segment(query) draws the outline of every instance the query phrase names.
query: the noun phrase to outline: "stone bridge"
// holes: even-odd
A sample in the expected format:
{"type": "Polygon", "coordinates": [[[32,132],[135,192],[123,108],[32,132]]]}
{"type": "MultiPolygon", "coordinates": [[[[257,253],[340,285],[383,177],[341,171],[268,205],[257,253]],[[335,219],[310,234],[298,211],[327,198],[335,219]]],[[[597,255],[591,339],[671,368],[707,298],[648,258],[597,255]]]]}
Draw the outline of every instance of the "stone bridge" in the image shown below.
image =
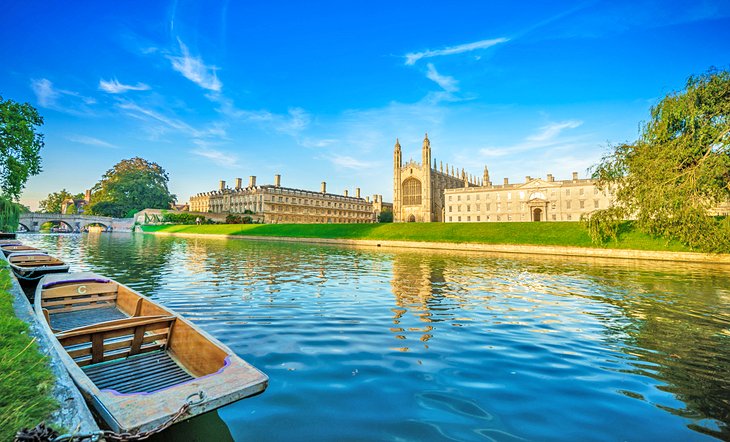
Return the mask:
{"type": "Polygon", "coordinates": [[[91,224],[103,226],[106,231],[131,231],[134,222],[134,218],[117,218],[79,214],[30,213],[25,213],[20,216],[19,223],[21,227],[31,232],[35,232],[39,231],[41,226],[48,222],[52,222],[66,225],[69,231],[79,232],[91,224]]]}

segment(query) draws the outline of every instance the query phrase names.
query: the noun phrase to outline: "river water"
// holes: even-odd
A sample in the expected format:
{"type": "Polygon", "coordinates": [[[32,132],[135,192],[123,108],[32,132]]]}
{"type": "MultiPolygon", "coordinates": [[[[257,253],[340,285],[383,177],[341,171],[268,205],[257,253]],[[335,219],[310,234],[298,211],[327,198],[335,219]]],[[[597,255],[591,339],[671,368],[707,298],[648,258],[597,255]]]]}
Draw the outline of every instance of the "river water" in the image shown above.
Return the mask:
{"type": "Polygon", "coordinates": [[[21,235],[22,242],[39,246],[70,263],[73,271],[93,271],[117,280],[177,311],[209,332],[270,377],[270,387],[262,394],[175,426],[156,440],[214,440],[329,441],[366,440],[414,441],[431,440],[565,441],[730,440],[730,267],[526,257],[499,255],[387,250],[256,241],[161,237],[139,234],[105,233],[86,235],[21,235]]]}

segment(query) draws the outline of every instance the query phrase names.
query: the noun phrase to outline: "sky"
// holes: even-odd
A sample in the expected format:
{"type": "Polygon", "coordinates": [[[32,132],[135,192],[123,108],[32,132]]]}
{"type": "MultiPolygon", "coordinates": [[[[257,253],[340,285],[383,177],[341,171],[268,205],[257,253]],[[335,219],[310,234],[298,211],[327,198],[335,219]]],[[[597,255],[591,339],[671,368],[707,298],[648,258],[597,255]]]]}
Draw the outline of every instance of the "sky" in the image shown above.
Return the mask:
{"type": "Polygon", "coordinates": [[[405,160],[418,159],[424,134],[428,133],[434,159],[481,178],[485,164],[494,182],[523,182],[526,176],[568,179],[574,170],[584,178],[612,144],[635,140],[652,107],[665,95],[682,89],[688,76],[730,66],[730,2],[726,1],[456,1],[301,1],[30,1],[0,0],[0,97],[34,105],[45,119],[42,173],[29,179],[20,201],[36,210],[39,200],[64,188],[76,194],[92,187],[116,162],[137,156],[159,163],[170,176],[169,188],[183,204],[192,194],[217,189],[218,181],[257,176],[257,184],[271,184],[278,173],[283,186],[317,190],[323,180],[334,194],[360,187],[364,195],[380,194],[392,202],[394,143],[399,138],[405,160]]]}

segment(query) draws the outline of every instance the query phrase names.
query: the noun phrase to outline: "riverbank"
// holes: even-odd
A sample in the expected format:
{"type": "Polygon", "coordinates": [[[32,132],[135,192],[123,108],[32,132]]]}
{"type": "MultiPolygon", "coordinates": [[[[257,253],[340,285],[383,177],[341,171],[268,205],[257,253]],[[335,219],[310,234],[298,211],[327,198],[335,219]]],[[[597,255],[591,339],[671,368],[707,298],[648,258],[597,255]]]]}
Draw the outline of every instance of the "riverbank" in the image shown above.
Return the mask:
{"type": "Polygon", "coordinates": [[[49,366],[48,359],[39,352],[35,339],[29,336],[29,325],[16,317],[13,306],[12,281],[9,270],[3,261],[0,261],[0,310],[0,334],[2,341],[0,348],[0,390],[2,394],[0,398],[0,440],[12,440],[17,431],[25,427],[34,427],[42,421],[47,420],[59,405],[52,395],[54,378],[49,366]]]}
{"type": "Polygon", "coordinates": [[[16,432],[23,428],[32,428],[44,421],[58,431],[71,431],[90,432],[99,430],[81,395],[58,358],[51,357],[54,351],[48,339],[40,330],[33,314],[31,306],[22,290],[8,268],[4,260],[0,260],[0,335],[2,339],[0,347],[0,417],[0,440],[12,440],[16,432]]]}
{"type": "Polygon", "coordinates": [[[283,224],[279,225],[203,225],[199,226],[183,225],[144,226],[143,231],[147,233],[191,237],[197,236],[235,239],[268,240],[352,245],[391,248],[410,248],[440,250],[587,257],[730,264],[730,254],[710,254],[691,252],[681,244],[652,237],[626,228],[617,242],[612,242],[603,247],[594,247],[587,232],[579,223],[510,223],[454,224],[435,223],[431,224],[344,224],[310,225],[283,224]]]}

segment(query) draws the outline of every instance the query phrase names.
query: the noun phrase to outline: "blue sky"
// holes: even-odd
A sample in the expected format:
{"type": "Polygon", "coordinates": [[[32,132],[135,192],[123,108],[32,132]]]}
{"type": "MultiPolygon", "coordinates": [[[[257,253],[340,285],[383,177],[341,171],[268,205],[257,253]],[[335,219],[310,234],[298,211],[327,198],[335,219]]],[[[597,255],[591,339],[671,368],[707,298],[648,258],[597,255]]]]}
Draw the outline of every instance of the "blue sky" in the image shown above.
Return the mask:
{"type": "Polygon", "coordinates": [[[682,88],[687,76],[730,65],[730,1],[592,1],[450,2],[404,1],[332,2],[127,1],[28,2],[1,0],[0,55],[0,96],[35,105],[44,117],[43,173],[29,180],[21,201],[36,209],[37,201],[62,188],[83,193],[119,160],[139,156],[163,165],[170,175],[170,189],[184,203],[192,194],[217,188],[218,180],[256,175],[259,183],[272,183],[274,174],[282,174],[282,185],[316,190],[324,180],[333,193],[361,186],[364,195],[381,194],[392,200],[392,149],[398,136],[406,158],[419,159],[423,134],[428,131],[434,158],[480,176],[486,163],[495,182],[524,180],[525,175],[567,178],[573,170],[584,176],[610,144],[636,139],[640,122],[648,118],[649,108],[665,94],[682,88]]]}

